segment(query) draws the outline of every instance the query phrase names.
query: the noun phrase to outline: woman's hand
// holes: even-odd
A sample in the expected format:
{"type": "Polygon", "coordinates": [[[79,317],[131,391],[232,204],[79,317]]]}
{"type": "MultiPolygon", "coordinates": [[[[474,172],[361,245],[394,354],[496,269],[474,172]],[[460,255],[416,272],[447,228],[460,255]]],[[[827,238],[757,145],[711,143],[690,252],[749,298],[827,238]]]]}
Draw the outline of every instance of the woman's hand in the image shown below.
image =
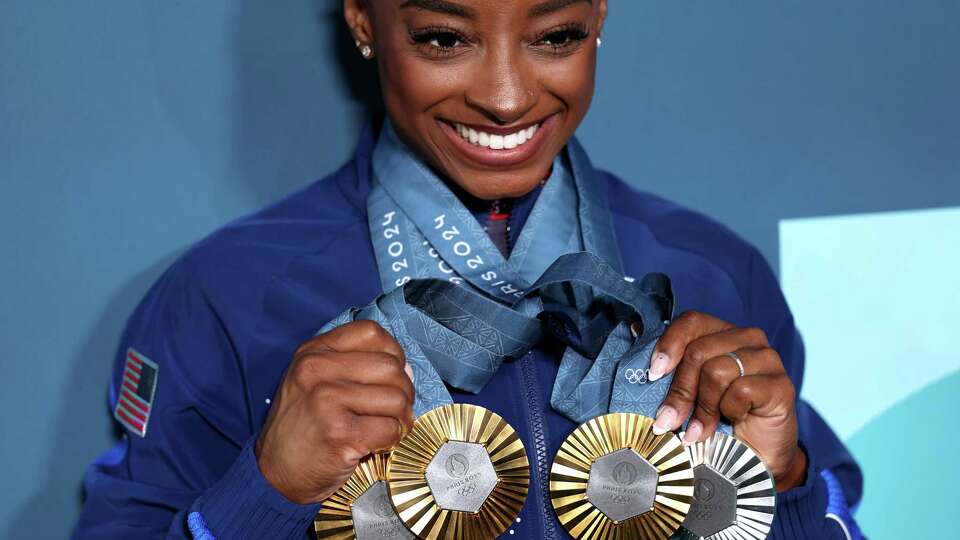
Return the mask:
{"type": "Polygon", "coordinates": [[[256,445],[256,453],[261,471],[269,483],[289,500],[301,504],[320,502],[334,492],[350,477],[361,458],[376,451],[391,449],[412,426],[414,394],[411,372],[404,359],[403,350],[394,338],[375,322],[357,321],[334,329],[303,344],[297,351],[273,400],[269,414],[256,445]]]}
{"type": "Polygon", "coordinates": [[[739,328],[707,314],[691,311],[684,313],[672,323],[661,338],[654,353],[649,378],[655,380],[676,369],[670,390],[657,415],[654,430],[657,434],[677,429],[692,411],[693,415],[685,433],[684,444],[704,440],[714,433],[722,416],[732,421],[737,436],[756,450],[774,476],[779,492],[803,484],[806,467],[806,456],[798,446],[798,431],[795,407],[796,392],[777,352],[771,348],[763,331],[756,328],[739,328]],[[735,353],[742,361],[744,373],[741,378],[737,362],[726,353],[735,353]]]}

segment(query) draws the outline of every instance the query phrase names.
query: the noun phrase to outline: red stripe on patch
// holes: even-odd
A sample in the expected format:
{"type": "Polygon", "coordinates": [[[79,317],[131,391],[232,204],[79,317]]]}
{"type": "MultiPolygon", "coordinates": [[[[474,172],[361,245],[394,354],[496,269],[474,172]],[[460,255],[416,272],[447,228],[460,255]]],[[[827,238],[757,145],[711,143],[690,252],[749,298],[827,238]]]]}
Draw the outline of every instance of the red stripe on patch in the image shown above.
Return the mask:
{"type": "Polygon", "coordinates": [[[139,398],[133,394],[129,392],[126,388],[122,389],[122,393],[127,399],[129,401],[136,405],[139,409],[145,413],[149,412],[149,407],[140,402],[139,398]]]}
{"type": "Polygon", "coordinates": [[[137,365],[130,361],[128,361],[125,368],[139,375],[141,373],[142,369],[141,367],[137,365]]]}
{"type": "Polygon", "coordinates": [[[135,354],[131,351],[127,354],[128,359],[132,360],[138,367],[143,364],[142,363],[141,359],[135,354]]]}
{"type": "Polygon", "coordinates": [[[122,417],[122,419],[131,424],[137,430],[142,434],[144,424],[132,418],[126,413],[124,409],[118,407],[116,410],[118,416],[122,417]]]}
{"type": "Polygon", "coordinates": [[[128,400],[122,398],[119,405],[126,411],[134,416],[138,419],[143,423],[147,422],[145,414],[137,410],[129,404],[128,400]]]}
{"type": "Polygon", "coordinates": [[[135,394],[137,392],[137,388],[131,384],[130,383],[130,382],[125,379],[122,384],[123,384],[123,387],[127,388],[131,392],[135,394]]]}

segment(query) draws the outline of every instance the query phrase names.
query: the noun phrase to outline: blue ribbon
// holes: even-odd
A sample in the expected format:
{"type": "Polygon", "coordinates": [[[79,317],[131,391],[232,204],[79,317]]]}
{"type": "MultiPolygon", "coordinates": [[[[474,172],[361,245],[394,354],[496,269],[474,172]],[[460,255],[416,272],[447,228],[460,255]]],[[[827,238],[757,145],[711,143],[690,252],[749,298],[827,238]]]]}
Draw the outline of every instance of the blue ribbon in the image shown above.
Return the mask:
{"type": "Polygon", "coordinates": [[[552,170],[509,258],[505,259],[473,216],[437,176],[406,147],[386,121],[373,156],[376,183],[368,199],[369,225],[385,293],[364,309],[351,309],[326,325],[321,332],[360,318],[376,321],[399,341],[413,370],[416,390],[415,414],[452,402],[447,386],[478,393],[506,359],[520,357],[545,339],[558,339],[566,345],[551,398],[551,407],[578,423],[608,412],[636,412],[653,417],[671,384],[671,374],[651,383],[647,376],[653,348],[674,315],[675,300],[668,276],[650,273],[638,282],[624,277],[610,217],[599,191],[591,164],[575,139],[554,162],[552,170]]]}

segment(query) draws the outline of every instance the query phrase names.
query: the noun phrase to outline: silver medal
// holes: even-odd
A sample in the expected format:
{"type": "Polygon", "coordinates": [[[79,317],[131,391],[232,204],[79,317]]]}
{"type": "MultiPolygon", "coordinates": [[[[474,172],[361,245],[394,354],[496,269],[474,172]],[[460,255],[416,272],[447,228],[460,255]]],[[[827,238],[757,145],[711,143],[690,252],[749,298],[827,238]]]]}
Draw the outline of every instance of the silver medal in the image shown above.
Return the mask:
{"type": "Polygon", "coordinates": [[[744,443],[731,436],[718,432],[709,439],[689,446],[687,450],[694,466],[694,494],[690,509],[680,529],[672,538],[679,540],[719,540],[731,538],[750,540],[762,540],[768,537],[775,513],[776,491],[773,478],[754,450],[744,443]]]}

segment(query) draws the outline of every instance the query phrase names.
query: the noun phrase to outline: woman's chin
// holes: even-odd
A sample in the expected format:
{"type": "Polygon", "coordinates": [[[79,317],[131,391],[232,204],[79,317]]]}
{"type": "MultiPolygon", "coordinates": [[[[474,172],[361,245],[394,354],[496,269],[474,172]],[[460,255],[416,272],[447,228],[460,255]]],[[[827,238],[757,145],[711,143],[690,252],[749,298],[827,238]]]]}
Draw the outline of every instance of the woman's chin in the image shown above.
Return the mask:
{"type": "Polygon", "coordinates": [[[468,173],[455,175],[451,180],[470,195],[478,199],[491,200],[522,197],[532,191],[545,180],[551,171],[548,165],[544,170],[532,170],[528,172],[516,171],[502,174],[490,173],[489,171],[473,174],[468,173]]]}

